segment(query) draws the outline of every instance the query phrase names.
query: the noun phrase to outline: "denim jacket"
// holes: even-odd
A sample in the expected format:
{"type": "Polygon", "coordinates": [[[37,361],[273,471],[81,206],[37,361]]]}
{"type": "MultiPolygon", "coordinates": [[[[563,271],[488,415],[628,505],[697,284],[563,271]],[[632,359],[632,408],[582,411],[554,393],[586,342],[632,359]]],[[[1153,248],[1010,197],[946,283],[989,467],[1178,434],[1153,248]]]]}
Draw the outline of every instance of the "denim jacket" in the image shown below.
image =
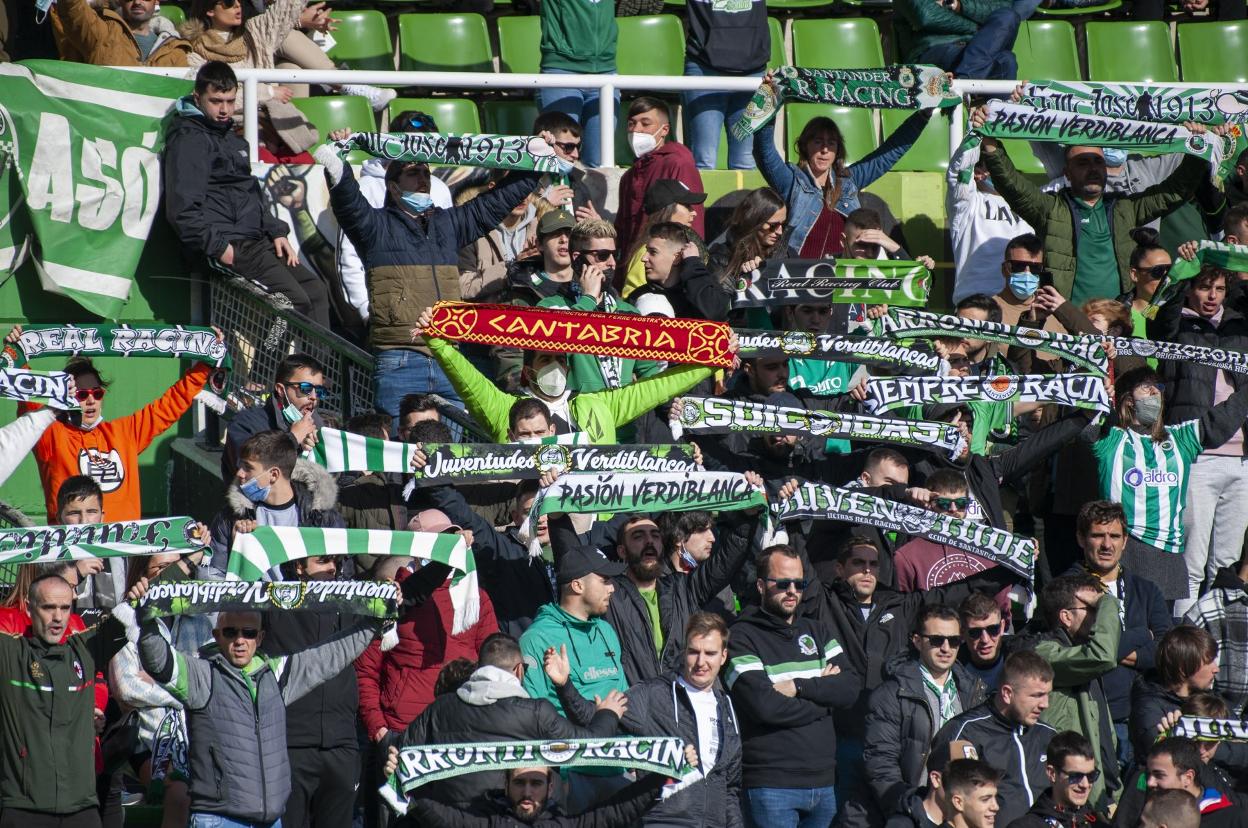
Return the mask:
{"type": "MultiPolygon", "coordinates": [[[[822,208],[823,192],[809,172],[795,164],[786,162],[774,146],[774,119],[754,134],[754,158],[768,185],[785,199],[792,231],[788,244],[799,251],[814,225],[822,208]]],[[[858,192],[888,172],[919,138],[928,121],[926,111],[918,111],[899,126],[877,150],[850,166],[835,208],[844,217],[860,206],[858,192]]]]}

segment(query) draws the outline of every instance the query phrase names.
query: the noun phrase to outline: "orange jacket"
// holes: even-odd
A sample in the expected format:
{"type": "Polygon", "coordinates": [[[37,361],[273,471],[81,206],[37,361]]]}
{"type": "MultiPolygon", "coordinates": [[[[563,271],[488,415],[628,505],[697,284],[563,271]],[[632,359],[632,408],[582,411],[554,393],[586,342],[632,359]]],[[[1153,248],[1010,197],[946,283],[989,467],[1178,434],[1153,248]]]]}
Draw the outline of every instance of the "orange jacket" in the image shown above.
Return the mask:
{"type": "MultiPolygon", "coordinates": [[[[194,398],[205,385],[213,368],[201,362],[193,367],[162,396],[129,416],[101,423],[89,431],[57,420],[43,433],[34,450],[45,495],[49,523],[56,521],[56,494],[67,477],[84,474],[95,478],[103,492],[104,520],[111,522],[137,520],[142,517],[138,469],[138,457],[156,437],[175,423],[189,408],[194,398]]],[[[37,406],[22,406],[22,410],[31,410],[37,406]]]]}

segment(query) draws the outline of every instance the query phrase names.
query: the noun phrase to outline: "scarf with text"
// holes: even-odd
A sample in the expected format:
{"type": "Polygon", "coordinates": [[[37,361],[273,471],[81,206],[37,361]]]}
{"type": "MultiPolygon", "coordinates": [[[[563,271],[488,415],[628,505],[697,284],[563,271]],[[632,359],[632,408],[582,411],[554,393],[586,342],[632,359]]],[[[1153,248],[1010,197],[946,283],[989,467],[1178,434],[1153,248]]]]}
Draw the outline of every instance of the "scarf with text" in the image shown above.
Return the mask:
{"type": "Polygon", "coordinates": [[[194,552],[205,546],[198,538],[196,520],[185,516],[177,516],[110,523],[23,527],[0,530],[0,563],[44,563],[57,561],[149,555],[170,552],[194,552]]]}
{"type": "Polygon", "coordinates": [[[1248,246],[1223,243],[1205,239],[1199,241],[1195,259],[1190,260],[1180,257],[1175,259],[1168,273],[1159,283],[1148,306],[1143,313],[1146,318],[1154,319],[1160,307],[1173,299],[1183,287],[1183,283],[1197,276],[1206,265],[1238,273],[1248,273],[1248,246]]]}
{"type": "Polygon", "coordinates": [[[847,362],[859,364],[897,366],[935,372],[940,366],[940,357],[932,352],[913,349],[897,343],[871,337],[828,335],[816,335],[801,331],[737,330],[739,346],[738,356],[742,359],[765,357],[790,357],[847,362]]]}
{"type": "Polygon", "coordinates": [[[359,615],[384,620],[396,621],[402,600],[398,585],[392,582],[368,581],[192,581],[154,583],[136,605],[140,620],[225,611],[240,611],[299,610],[359,615]]]}
{"type": "Polygon", "coordinates": [[[795,101],[874,109],[918,109],[955,107],[961,102],[961,96],[953,90],[951,78],[939,67],[924,65],[894,65],[889,67],[865,69],[806,69],[790,66],[777,67],[773,72],[774,84],[764,83],[756,90],[740,119],[731,128],[733,137],[743,141],[771,121],[785,102],[795,101]]]}
{"type": "Polygon", "coordinates": [[[782,259],[765,261],[752,277],[740,281],[732,303],[733,309],[761,307],[770,309],[777,305],[822,304],[883,304],[906,307],[922,307],[927,304],[931,278],[928,270],[921,263],[914,261],[859,259],[830,259],[782,259]]]}
{"type": "Polygon", "coordinates": [[[1238,374],[1248,374],[1248,352],[1128,337],[1116,337],[1112,340],[1119,356],[1128,355],[1165,360],[1190,362],[1238,374]]]}
{"type": "Polygon", "coordinates": [[[744,400],[732,400],[720,398],[681,397],[679,410],[673,407],[671,425],[673,436],[679,440],[684,432],[719,434],[737,432],[777,433],[813,437],[886,442],[916,447],[944,453],[951,459],[959,457],[966,447],[958,427],[947,423],[880,418],[865,415],[841,413],[776,406],[744,400]]]}
{"type": "Polygon", "coordinates": [[[562,174],[570,173],[572,164],[558,157],[551,146],[538,136],[482,135],[465,134],[459,135],[421,132],[401,133],[368,133],[358,132],[332,144],[341,158],[353,150],[360,150],[374,157],[395,161],[482,167],[496,169],[562,174]]]}
{"type": "Polygon", "coordinates": [[[433,307],[433,322],[424,335],[453,340],[539,351],[685,363],[725,368],[731,366],[734,357],[728,348],[732,329],[725,323],[688,319],[503,305],[439,302],[433,307]]]}
{"type": "Polygon", "coordinates": [[[1248,123],[1248,92],[1210,87],[1175,87],[1118,83],[1038,80],[1024,85],[1021,103],[1042,110],[1055,110],[1113,118],[1125,118],[1141,121],[1176,123],[1191,121],[1204,124],[1248,123]]]}
{"type": "Polygon", "coordinates": [[[1104,378],[1091,374],[1032,375],[995,375],[956,377],[872,377],[867,380],[867,409],[873,413],[882,413],[904,406],[922,406],[935,403],[960,404],[975,401],[1016,402],[1047,402],[1104,412],[1110,409],[1104,378]]]}
{"type": "Polygon", "coordinates": [[[966,551],[995,562],[1030,580],[1037,551],[1037,541],[994,528],[985,523],[952,517],[941,513],[847,489],[807,482],[801,485],[792,496],[773,505],[772,515],[775,520],[810,519],[830,520],[869,525],[883,530],[901,532],[911,536],[921,537],[966,551]]]}
{"type": "Polygon", "coordinates": [[[42,372],[25,369],[7,368],[0,368],[0,397],[23,402],[44,403],[53,408],[64,410],[75,409],[79,407],[78,401],[70,396],[69,387],[72,377],[64,372],[42,372]]]}
{"type": "Polygon", "coordinates": [[[1203,741],[1248,741],[1248,721],[1190,716],[1182,716],[1168,735],[1203,741]]]}
{"type": "Polygon", "coordinates": [[[527,741],[421,745],[400,748],[397,770],[380,790],[381,796],[401,815],[408,809],[407,794],[425,784],[464,774],[539,766],[574,768],[605,767],[624,767],[664,774],[672,778],[681,778],[688,770],[684,741],[678,737],[614,737],[606,739],[581,739],[557,741],[527,741]]]}
{"type": "Polygon", "coordinates": [[[955,337],[976,339],[1023,347],[1054,354],[1082,369],[1105,375],[1108,369],[1108,359],[1099,340],[1089,337],[1029,328],[1011,326],[996,322],[967,319],[953,315],[911,309],[897,308],[877,320],[881,335],[897,339],[909,339],[917,337],[955,337]]]}
{"type": "Polygon", "coordinates": [[[217,367],[231,368],[231,359],[225,343],[216,339],[216,334],[211,328],[175,325],[165,326],[143,326],[100,324],[70,324],[66,325],[25,325],[17,342],[4,345],[0,353],[0,367],[20,367],[33,358],[50,355],[192,357],[217,367]]]}

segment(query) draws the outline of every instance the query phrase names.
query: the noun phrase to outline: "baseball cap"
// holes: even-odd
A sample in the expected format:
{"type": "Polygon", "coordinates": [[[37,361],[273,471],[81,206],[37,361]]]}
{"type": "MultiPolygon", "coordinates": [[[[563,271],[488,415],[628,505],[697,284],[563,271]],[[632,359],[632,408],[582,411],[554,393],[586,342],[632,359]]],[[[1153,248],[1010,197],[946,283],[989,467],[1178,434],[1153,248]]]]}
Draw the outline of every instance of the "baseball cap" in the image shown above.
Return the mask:
{"type": "Polygon", "coordinates": [[[674,318],[676,314],[670,301],[663,293],[651,292],[636,297],[633,303],[640,314],[644,316],[664,316],[670,318],[674,318]]]}
{"type": "Polygon", "coordinates": [[[973,743],[965,740],[954,740],[947,745],[930,751],[926,764],[926,769],[929,773],[935,771],[943,774],[945,769],[951,761],[963,759],[980,759],[973,743]]]}
{"type": "Polygon", "coordinates": [[[409,520],[408,531],[436,533],[442,533],[451,529],[462,530],[462,528],[452,522],[446,514],[440,510],[434,509],[426,509],[419,512],[409,520]]]}
{"type": "Polygon", "coordinates": [[[648,187],[644,197],[643,208],[647,214],[653,214],[672,204],[696,205],[705,202],[708,194],[692,192],[683,182],[676,179],[658,179],[648,187]]]}
{"type": "Polygon", "coordinates": [[[546,213],[538,222],[537,232],[539,236],[554,233],[563,230],[571,230],[575,224],[575,220],[572,215],[565,210],[557,210],[546,213]]]}
{"type": "Polygon", "coordinates": [[[591,574],[598,574],[608,578],[622,574],[625,570],[624,564],[609,560],[602,551],[590,546],[575,546],[564,552],[558,564],[557,579],[561,585],[591,574]]]}

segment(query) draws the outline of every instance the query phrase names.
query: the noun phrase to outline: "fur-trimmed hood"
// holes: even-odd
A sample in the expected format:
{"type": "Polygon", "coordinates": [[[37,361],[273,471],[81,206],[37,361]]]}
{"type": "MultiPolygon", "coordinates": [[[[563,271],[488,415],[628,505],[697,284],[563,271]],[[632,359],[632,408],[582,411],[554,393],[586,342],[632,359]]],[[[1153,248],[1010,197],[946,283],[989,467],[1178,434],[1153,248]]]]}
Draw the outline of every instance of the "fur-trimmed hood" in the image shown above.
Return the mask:
{"type": "MultiPolygon", "coordinates": [[[[325,511],[336,508],[338,487],[333,477],[321,466],[308,460],[301,458],[297,461],[292,477],[292,486],[295,491],[296,500],[302,508],[305,504],[315,511],[325,511]]],[[[256,505],[240,493],[238,480],[231,481],[226,494],[227,505],[237,520],[255,513],[256,505]]]]}

